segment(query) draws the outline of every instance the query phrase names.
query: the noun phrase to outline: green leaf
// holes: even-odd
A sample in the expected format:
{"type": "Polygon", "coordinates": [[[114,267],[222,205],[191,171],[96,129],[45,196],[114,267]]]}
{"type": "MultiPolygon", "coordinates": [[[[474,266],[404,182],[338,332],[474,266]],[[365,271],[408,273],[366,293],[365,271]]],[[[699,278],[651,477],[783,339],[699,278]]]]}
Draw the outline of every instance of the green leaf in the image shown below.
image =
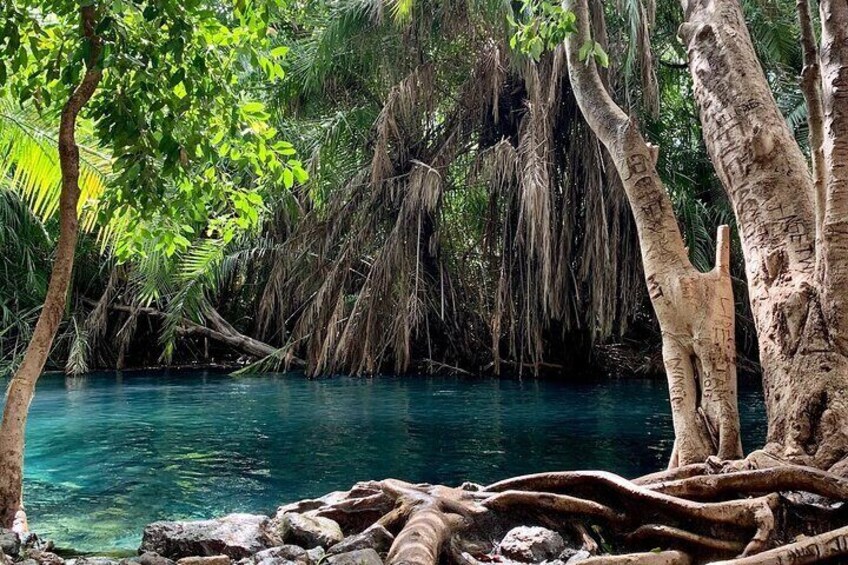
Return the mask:
{"type": "Polygon", "coordinates": [[[594,44],[593,52],[596,60],[599,65],[605,68],[609,67],[609,59],[608,55],[603,48],[600,43],[596,42],[594,44]]]}
{"type": "Polygon", "coordinates": [[[588,39],[580,48],[578,52],[578,57],[581,62],[586,62],[588,58],[594,51],[594,42],[588,39]]]}
{"type": "Polygon", "coordinates": [[[260,102],[256,101],[245,102],[241,107],[241,110],[246,114],[258,114],[264,112],[264,104],[260,102]]]}

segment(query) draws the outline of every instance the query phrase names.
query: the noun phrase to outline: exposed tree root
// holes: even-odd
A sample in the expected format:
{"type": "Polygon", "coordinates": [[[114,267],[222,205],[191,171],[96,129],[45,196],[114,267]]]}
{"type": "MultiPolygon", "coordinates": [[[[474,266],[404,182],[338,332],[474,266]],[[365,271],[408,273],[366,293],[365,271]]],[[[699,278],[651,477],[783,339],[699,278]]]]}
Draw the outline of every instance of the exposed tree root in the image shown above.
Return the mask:
{"type": "Polygon", "coordinates": [[[828,559],[848,556],[848,526],[837,529],[793,543],[781,546],[771,550],[756,555],[738,559],[716,562],[710,565],[769,565],[773,564],[788,565],[798,565],[822,562],[828,559]]]}
{"type": "Polygon", "coordinates": [[[556,530],[575,547],[598,553],[599,544],[619,555],[600,555],[583,562],[590,564],[668,565],[713,563],[764,564],[814,563],[848,554],[848,533],[842,512],[825,513],[803,529],[813,535],[798,541],[791,539],[800,529],[785,522],[802,516],[806,506],[831,508],[848,500],[848,480],[815,469],[791,466],[735,471],[733,465],[687,466],[631,481],[607,472],[568,472],[527,475],[484,486],[469,484],[456,488],[423,484],[416,485],[391,479],[380,482],[361,483],[346,493],[334,493],[320,500],[301,502],[288,509],[334,518],[348,534],[357,533],[376,523],[382,525],[396,536],[387,557],[387,565],[436,565],[441,562],[471,565],[493,560],[498,541],[509,529],[521,525],[539,525],[556,530]],[[806,492],[814,495],[781,496],[786,491],[806,492]],[[720,468],[725,471],[718,474],[692,474],[720,468]]]}
{"type": "Polygon", "coordinates": [[[744,545],[738,542],[721,540],[697,534],[676,527],[661,525],[645,525],[638,528],[626,537],[627,541],[639,542],[643,541],[664,542],[685,546],[695,553],[713,553],[738,554],[743,551],[744,545]]]}
{"type": "Polygon", "coordinates": [[[670,481],[663,481],[650,484],[647,488],[667,494],[688,499],[714,499],[729,495],[790,491],[802,491],[838,500],[848,500],[848,480],[814,468],[795,466],[785,466],[715,475],[705,475],[670,481]]]}
{"type": "Polygon", "coordinates": [[[663,551],[661,552],[635,553],[619,555],[601,556],[590,558],[580,562],[584,565],[688,565],[693,562],[688,554],[678,551],[663,551]]]}

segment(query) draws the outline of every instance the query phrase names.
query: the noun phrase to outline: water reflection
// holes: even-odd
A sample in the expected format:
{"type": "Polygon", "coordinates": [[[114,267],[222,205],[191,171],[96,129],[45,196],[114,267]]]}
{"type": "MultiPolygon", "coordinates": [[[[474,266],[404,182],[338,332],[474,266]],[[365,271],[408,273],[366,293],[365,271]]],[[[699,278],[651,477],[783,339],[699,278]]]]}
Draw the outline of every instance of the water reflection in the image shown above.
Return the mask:
{"type": "MultiPolygon", "coordinates": [[[[312,381],[286,374],[237,379],[215,374],[159,373],[93,374],[79,380],[47,375],[41,380],[29,423],[26,459],[26,499],[32,526],[65,546],[86,550],[136,547],[143,524],[159,519],[208,517],[234,511],[270,512],[281,503],[347,487],[357,480],[392,477],[413,481],[458,484],[466,480],[483,483],[521,473],[561,469],[604,468],[630,477],[662,467],[672,446],[672,431],[664,381],[624,380],[595,385],[513,380],[471,380],[423,377],[364,379],[337,378],[312,381]]],[[[756,390],[741,390],[740,397],[747,436],[759,443],[764,435],[762,400],[756,390]]]]}

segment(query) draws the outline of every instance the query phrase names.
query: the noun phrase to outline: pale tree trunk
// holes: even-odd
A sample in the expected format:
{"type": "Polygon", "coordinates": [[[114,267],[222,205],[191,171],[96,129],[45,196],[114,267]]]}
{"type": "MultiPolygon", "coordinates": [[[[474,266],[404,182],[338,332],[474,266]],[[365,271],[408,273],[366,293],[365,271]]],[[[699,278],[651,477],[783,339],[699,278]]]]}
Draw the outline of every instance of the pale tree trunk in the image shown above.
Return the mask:
{"type": "Polygon", "coordinates": [[[729,238],[727,226],[719,229],[716,266],[709,273],[701,273],[691,265],[668,195],[656,171],[657,149],[646,143],[634,123],[612,100],[602,82],[593,57],[581,62],[578,55],[581,46],[590,40],[590,23],[586,0],[570,0],[565,4],[576,14],[578,31],[567,39],[566,46],[572,90],[584,116],[591,128],[607,149],[621,178],[635,218],[648,291],[662,331],[663,357],[667,372],[676,440],[670,466],[704,462],[711,454],[726,459],[742,457],[737,402],[734,324],[734,306],[729,269],[729,238]]]}
{"type": "Polygon", "coordinates": [[[78,222],[77,209],[80,196],[79,179],[79,149],[75,141],[76,118],[83,107],[91,98],[101,80],[101,71],[97,68],[102,42],[95,34],[96,19],[94,6],[80,7],[81,27],[84,38],[91,44],[86,73],[67,101],[61,114],[58,145],[62,177],[59,209],[60,219],[60,230],[53,267],[43,307],[21,365],[9,384],[0,432],[0,526],[11,527],[16,514],[22,507],[22,487],[24,436],[29,407],[33,397],[36,384],[46,361],[65,309],[68,289],[71,277],[78,234],[78,222]]]}
{"type": "MultiPolygon", "coordinates": [[[[848,173],[844,142],[836,149],[831,132],[836,126],[835,100],[828,100],[828,85],[833,83],[833,70],[825,64],[822,68],[825,125],[822,152],[817,155],[813,138],[814,162],[823,156],[824,166],[815,171],[827,194],[817,188],[806,161],[778,109],[753,48],[738,0],[684,0],[685,21],[679,33],[688,48],[690,69],[700,110],[706,145],[718,175],[735,209],[745,259],[751,305],[758,336],[769,428],[767,451],[782,459],[828,469],[841,470],[848,445],[848,364],[841,344],[840,302],[848,289],[848,242],[841,243],[834,235],[847,232],[833,219],[839,208],[834,203],[834,162],[842,162],[842,172],[848,173]],[[817,223],[823,224],[817,236],[817,223]]],[[[844,211],[838,212],[840,223],[848,220],[848,195],[844,211]]],[[[844,35],[846,22],[832,24],[844,35]]],[[[830,49],[825,45],[821,52],[825,61],[830,49]]],[[[816,119],[817,107],[812,105],[811,118],[816,119]]],[[[816,123],[811,124],[811,135],[817,135],[816,123]]],[[[817,89],[804,89],[809,98],[817,89]]],[[[839,0],[845,12],[845,0],[839,0]]]]}

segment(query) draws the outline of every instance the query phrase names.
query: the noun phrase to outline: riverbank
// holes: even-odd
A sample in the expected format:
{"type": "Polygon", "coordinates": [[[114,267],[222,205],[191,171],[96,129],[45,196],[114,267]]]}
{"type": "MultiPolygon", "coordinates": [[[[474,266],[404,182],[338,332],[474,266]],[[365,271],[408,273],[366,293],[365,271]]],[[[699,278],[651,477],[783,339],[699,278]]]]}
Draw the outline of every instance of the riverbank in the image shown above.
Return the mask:
{"type": "MultiPolygon", "coordinates": [[[[273,516],[240,513],[210,520],[194,521],[155,522],[145,527],[137,556],[121,556],[112,554],[60,555],[52,541],[42,540],[36,535],[0,529],[0,562],[7,565],[200,565],[382,565],[389,555],[403,522],[396,499],[387,494],[386,483],[403,488],[407,484],[395,481],[359,483],[347,491],[334,492],[317,499],[308,499],[281,506],[273,516]]],[[[476,555],[461,550],[456,556],[468,564],[485,562],[569,564],[583,560],[598,552],[599,546],[587,539],[573,540],[559,532],[536,525],[515,527],[503,533],[496,525],[490,533],[500,535],[500,541],[476,548],[476,555]]],[[[479,485],[465,484],[459,490],[470,491],[482,489],[479,485]]]]}

